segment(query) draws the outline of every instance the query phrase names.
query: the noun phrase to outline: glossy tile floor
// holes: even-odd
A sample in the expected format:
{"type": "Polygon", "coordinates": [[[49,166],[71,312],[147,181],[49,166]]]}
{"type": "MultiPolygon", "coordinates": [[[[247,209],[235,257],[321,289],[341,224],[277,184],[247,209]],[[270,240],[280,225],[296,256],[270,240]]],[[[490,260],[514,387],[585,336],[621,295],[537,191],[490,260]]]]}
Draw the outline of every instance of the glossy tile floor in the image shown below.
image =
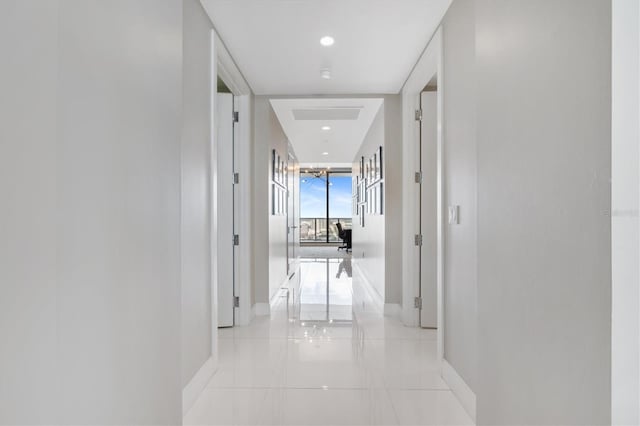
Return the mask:
{"type": "Polygon", "coordinates": [[[303,259],[288,289],[282,289],[269,317],[257,317],[250,326],[219,330],[219,366],[217,372],[184,420],[185,424],[248,425],[466,425],[473,423],[456,398],[441,379],[436,361],[436,331],[404,327],[398,320],[386,318],[373,306],[372,299],[356,277],[352,279],[351,258],[341,259],[303,259]]]}

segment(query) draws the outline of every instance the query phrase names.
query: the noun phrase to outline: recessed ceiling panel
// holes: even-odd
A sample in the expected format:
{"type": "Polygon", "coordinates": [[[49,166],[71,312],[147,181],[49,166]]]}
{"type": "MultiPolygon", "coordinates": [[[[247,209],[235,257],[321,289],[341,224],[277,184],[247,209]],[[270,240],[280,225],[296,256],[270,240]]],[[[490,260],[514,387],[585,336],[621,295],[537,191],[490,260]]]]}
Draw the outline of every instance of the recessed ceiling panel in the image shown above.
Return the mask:
{"type": "Polygon", "coordinates": [[[271,104],[284,130],[294,149],[300,163],[319,164],[351,164],[370,127],[383,104],[383,98],[346,98],[342,99],[316,98],[291,99],[271,99],[271,104]],[[354,116],[357,112],[357,119],[344,119],[348,116],[354,116]],[[296,119],[299,114],[308,119],[296,119]]]}
{"type": "Polygon", "coordinates": [[[360,108],[330,108],[328,109],[296,109],[292,110],[293,115],[295,120],[313,120],[317,121],[338,120],[357,120],[360,113],[360,108]]]}

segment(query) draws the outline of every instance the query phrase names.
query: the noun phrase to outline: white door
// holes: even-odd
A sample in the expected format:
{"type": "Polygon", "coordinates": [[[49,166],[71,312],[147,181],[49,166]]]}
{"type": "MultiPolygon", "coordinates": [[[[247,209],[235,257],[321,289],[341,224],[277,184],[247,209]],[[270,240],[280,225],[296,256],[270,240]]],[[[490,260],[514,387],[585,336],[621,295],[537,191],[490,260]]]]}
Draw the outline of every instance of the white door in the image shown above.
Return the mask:
{"type": "Polygon", "coordinates": [[[218,171],[217,175],[218,237],[217,245],[218,267],[217,275],[218,279],[218,327],[230,327],[234,325],[234,239],[233,154],[233,129],[234,125],[233,114],[233,95],[226,93],[217,93],[217,138],[216,142],[217,154],[217,165],[218,171]]]}
{"type": "MultiPolygon", "coordinates": [[[[239,112],[238,97],[233,96],[233,110],[234,112],[232,120],[233,131],[232,148],[232,171],[231,178],[233,202],[233,236],[238,235],[238,244],[240,244],[239,225],[240,201],[238,181],[235,180],[235,175],[238,170],[239,130],[239,123],[237,119],[239,112]]],[[[238,277],[240,276],[239,269],[238,255],[239,246],[234,243],[233,246],[233,284],[234,306],[234,325],[235,319],[239,314],[239,305],[240,301],[234,298],[238,295],[237,289],[238,277]]]]}
{"type": "Polygon", "coordinates": [[[437,92],[422,92],[420,101],[422,113],[420,148],[420,156],[422,179],[420,194],[420,232],[422,236],[422,245],[420,251],[420,294],[422,301],[422,308],[420,312],[420,326],[427,328],[437,328],[437,219],[437,186],[438,182],[437,163],[437,92]]]}
{"type": "Polygon", "coordinates": [[[298,199],[299,195],[299,172],[298,163],[291,145],[289,145],[288,161],[287,166],[288,171],[287,178],[287,247],[288,245],[287,256],[288,260],[287,267],[288,275],[291,276],[295,271],[296,262],[298,254],[299,236],[299,216],[298,218],[299,203],[298,199]]]}

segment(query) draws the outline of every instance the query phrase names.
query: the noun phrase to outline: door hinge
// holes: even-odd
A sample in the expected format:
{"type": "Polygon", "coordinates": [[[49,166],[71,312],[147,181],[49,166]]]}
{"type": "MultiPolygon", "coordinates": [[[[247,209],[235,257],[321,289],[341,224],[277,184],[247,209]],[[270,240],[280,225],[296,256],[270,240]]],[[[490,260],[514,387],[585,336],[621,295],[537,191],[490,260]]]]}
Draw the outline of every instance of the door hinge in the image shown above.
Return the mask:
{"type": "Polygon", "coordinates": [[[234,234],[233,239],[233,244],[234,246],[238,246],[239,244],[239,236],[238,234],[234,234]]]}
{"type": "Polygon", "coordinates": [[[415,297],[414,300],[414,308],[418,309],[422,309],[422,298],[420,297],[415,297]]]}
{"type": "Polygon", "coordinates": [[[239,184],[239,173],[235,172],[233,176],[233,180],[234,184],[239,184]]]}
{"type": "Polygon", "coordinates": [[[415,183],[421,184],[422,182],[422,172],[416,172],[415,175],[415,183]]]}
{"type": "Polygon", "coordinates": [[[239,296],[234,296],[234,307],[239,308],[239,296]]]}
{"type": "Polygon", "coordinates": [[[423,240],[423,238],[421,234],[416,234],[414,237],[414,242],[416,246],[422,246],[423,240]]]}
{"type": "Polygon", "coordinates": [[[417,109],[416,111],[415,109],[415,120],[418,121],[422,121],[422,111],[421,109],[417,109]]]}
{"type": "Polygon", "coordinates": [[[239,122],[239,112],[235,111],[233,113],[233,122],[239,122]]]}

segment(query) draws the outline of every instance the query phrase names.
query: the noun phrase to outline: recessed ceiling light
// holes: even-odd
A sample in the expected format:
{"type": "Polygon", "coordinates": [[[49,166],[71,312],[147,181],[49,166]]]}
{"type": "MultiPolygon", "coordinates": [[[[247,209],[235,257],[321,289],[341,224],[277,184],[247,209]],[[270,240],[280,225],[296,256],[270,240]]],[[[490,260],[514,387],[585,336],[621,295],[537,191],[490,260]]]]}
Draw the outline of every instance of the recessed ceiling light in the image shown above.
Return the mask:
{"type": "Polygon", "coordinates": [[[323,126],[320,128],[324,131],[328,131],[331,130],[331,127],[329,126],[323,126]]]}
{"type": "Polygon", "coordinates": [[[321,45],[326,47],[331,46],[334,44],[334,38],[330,36],[325,36],[320,39],[320,41],[321,45]]]}
{"type": "Polygon", "coordinates": [[[321,78],[326,79],[331,79],[331,72],[328,68],[324,68],[320,70],[320,74],[321,78]]]}
{"type": "Polygon", "coordinates": [[[329,153],[327,152],[323,152],[322,155],[325,156],[329,155],[329,153]]]}

